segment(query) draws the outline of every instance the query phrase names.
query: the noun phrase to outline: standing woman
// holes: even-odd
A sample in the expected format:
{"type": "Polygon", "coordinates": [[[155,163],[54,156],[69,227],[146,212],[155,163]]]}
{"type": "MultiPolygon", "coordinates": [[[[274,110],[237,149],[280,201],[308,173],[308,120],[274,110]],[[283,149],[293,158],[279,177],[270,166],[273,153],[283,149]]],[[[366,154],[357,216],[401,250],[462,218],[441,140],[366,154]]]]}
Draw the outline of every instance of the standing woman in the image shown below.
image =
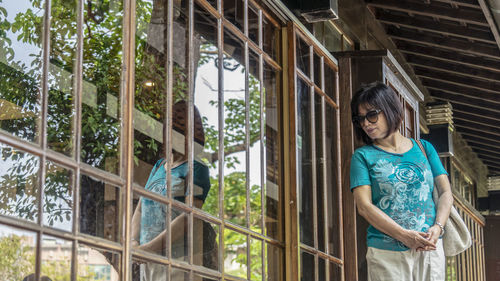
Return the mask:
{"type": "Polygon", "coordinates": [[[414,139],[403,136],[399,130],[404,114],[402,105],[398,97],[391,88],[380,82],[376,82],[363,87],[356,92],[351,101],[352,119],[357,137],[366,144],[357,149],[351,158],[350,183],[359,212],[370,224],[367,232],[367,250],[368,280],[373,281],[379,280],[416,281],[445,280],[445,259],[441,238],[453,201],[452,194],[446,171],[442,165],[434,147],[426,141],[421,141],[428,158],[423,153],[414,139]],[[438,188],[440,196],[436,207],[432,197],[434,185],[438,188]]]}

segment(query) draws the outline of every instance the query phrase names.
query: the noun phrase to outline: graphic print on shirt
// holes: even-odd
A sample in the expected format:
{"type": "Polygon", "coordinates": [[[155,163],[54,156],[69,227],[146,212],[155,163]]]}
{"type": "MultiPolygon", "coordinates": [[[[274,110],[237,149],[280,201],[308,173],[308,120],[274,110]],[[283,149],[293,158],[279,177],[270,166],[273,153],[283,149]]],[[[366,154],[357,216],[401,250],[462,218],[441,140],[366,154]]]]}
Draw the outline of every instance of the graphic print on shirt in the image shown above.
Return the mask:
{"type": "MultiPolygon", "coordinates": [[[[373,168],[374,174],[379,184],[380,192],[380,198],[376,205],[396,222],[404,228],[419,231],[426,231],[431,226],[426,223],[425,207],[424,205],[431,193],[431,189],[426,179],[432,179],[432,173],[428,169],[424,169],[415,163],[409,162],[404,162],[396,163],[390,162],[385,159],[378,160],[373,168]]],[[[404,247],[403,244],[389,236],[385,235],[384,240],[388,242],[396,242],[404,247]]]]}

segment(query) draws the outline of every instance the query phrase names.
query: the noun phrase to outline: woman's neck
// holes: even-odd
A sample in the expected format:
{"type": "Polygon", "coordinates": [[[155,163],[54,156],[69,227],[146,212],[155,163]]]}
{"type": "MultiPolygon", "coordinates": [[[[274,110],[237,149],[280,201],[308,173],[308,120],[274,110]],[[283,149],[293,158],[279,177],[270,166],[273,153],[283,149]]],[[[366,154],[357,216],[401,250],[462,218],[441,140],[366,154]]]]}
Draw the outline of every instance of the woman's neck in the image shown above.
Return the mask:
{"type": "Polygon", "coordinates": [[[407,138],[402,135],[399,131],[395,131],[385,138],[381,139],[378,139],[374,140],[374,144],[386,150],[397,153],[400,153],[408,150],[407,147],[406,142],[407,138]]]}

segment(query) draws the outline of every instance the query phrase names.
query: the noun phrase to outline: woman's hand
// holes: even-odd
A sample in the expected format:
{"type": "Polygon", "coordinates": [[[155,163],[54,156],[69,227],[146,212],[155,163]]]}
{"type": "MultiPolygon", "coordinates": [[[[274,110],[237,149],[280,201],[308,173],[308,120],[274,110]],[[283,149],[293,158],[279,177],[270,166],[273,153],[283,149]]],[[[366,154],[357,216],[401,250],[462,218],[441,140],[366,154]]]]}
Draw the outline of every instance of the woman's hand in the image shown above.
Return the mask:
{"type": "Polygon", "coordinates": [[[420,249],[435,250],[437,245],[428,238],[430,237],[429,233],[415,231],[413,230],[405,230],[403,235],[398,239],[409,248],[411,249],[415,249],[419,250],[420,249]]]}
{"type": "MultiPolygon", "coordinates": [[[[427,233],[428,237],[427,239],[435,245],[436,245],[437,242],[441,234],[441,229],[438,225],[434,225],[428,229],[427,233]]],[[[418,250],[416,251],[424,251],[435,250],[427,247],[420,247],[416,249],[418,250]]]]}

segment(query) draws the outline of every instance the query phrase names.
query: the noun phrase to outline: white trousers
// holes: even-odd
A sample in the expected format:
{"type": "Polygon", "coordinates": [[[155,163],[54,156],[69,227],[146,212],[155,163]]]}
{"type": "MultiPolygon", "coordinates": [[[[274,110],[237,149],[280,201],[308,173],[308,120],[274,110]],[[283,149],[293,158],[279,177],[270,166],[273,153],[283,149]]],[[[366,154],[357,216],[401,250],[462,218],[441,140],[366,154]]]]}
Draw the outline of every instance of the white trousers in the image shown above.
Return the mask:
{"type": "Polygon", "coordinates": [[[445,281],[445,267],[446,261],[441,238],[437,243],[436,251],[426,251],[418,252],[413,249],[401,252],[377,249],[369,246],[366,257],[368,269],[368,281],[445,281]]]}

